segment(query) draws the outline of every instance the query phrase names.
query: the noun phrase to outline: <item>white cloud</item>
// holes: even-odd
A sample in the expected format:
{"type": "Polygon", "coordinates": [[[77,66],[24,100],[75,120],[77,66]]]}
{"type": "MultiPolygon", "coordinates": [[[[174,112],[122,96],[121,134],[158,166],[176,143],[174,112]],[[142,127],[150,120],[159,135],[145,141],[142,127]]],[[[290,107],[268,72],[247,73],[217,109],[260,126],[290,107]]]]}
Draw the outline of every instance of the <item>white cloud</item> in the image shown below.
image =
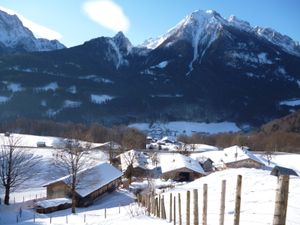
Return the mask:
{"type": "Polygon", "coordinates": [[[41,38],[46,38],[51,40],[56,39],[58,40],[62,38],[63,36],[59,33],[53,30],[41,25],[34,22],[28,19],[22,15],[18,13],[13,10],[0,6],[0,10],[4,11],[9,14],[12,15],[17,15],[20,20],[22,21],[23,25],[31,30],[36,37],[41,38]]]}
{"type": "Polygon", "coordinates": [[[109,29],[117,32],[118,31],[122,31],[126,32],[129,28],[130,24],[129,20],[124,13],[121,7],[111,0],[93,0],[91,1],[85,2],[83,5],[83,9],[85,13],[89,16],[89,18],[101,25],[109,29]]]}

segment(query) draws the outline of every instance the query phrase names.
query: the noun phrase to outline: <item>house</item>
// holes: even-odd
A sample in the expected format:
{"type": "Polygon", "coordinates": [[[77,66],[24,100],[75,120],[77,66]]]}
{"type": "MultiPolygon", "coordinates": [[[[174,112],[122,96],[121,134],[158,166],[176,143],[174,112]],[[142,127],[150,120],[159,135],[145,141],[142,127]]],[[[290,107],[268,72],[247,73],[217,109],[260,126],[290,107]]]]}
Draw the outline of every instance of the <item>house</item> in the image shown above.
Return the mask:
{"type": "Polygon", "coordinates": [[[142,177],[147,176],[149,172],[148,165],[148,158],[143,152],[132,149],[117,156],[120,160],[120,164],[122,172],[126,175],[126,174],[130,173],[130,176],[142,177]]]}
{"type": "MultiPolygon", "coordinates": [[[[106,192],[114,190],[119,184],[123,173],[108,163],[102,163],[90,168],[83,170],[78,173],[78,180],[79,182],[76,187],[76,203],[79,207],[83,206],[87,206],[93,203],[94,200],[106,192]]],[[[47,189],[47,199],[51,199],[71,197],[71,190],[69,181],[71,176],[69,175],[44,185],[47,189]]]]}
{"type": "Polygon", "coordinates": [[[191,181],[202,176],[206,175],[206,174],[198,161],[191,158],[187,156],[177,153],[172,154],[168,153],[169,154],[161,154],[160,157],[161,170],[162,174],[162,178],[167,179],[172,179],[176,181],[191,181]]]}
{"type": "Polygon", "coordinates": [[[276,166],[272,169],[271,174],[272,175],[279,177],[281,175],[289,175],[298,176],[298,174],[292,169],[284,167],[278,166],[276,166]]]}
{"type": "Polygon", "coordinates": [[[248,168],[260,168],[266,165],[257,157],[246,147],[242,146],[242,147],[236,145],[230,147],[223,150],[224,155],[223,156],[223,162],[226,168],[239,168],[243,167],[248,168]]]}
{"type": "Polygon", "coordinates": [[[213,164],[214,162],[209,158],[203,156],[199,158],[198,157],[198,161],[206,173],[207,172],[211,172],[215,171],[215,168],[213,164]]]}

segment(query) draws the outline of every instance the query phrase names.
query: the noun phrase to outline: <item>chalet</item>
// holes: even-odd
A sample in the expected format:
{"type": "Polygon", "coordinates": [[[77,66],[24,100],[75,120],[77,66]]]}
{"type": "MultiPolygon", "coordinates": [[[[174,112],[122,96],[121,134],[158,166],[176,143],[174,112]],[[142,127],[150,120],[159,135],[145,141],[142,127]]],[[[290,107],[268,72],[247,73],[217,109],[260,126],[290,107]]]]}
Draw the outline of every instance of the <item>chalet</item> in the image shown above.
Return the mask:
{"type": "Polygon", "coordinates": [[[177,181],[191,181],[202,176],[206,175],[206,174],[198,161],[184,155],[177,153],[173,153],[175,154],[161,154],[160,156],[161,170],[162,174],[162,178],[167,179],[171,179],[177,181]]]}
{"type": "Polygon", "coordinates": [[[271,174],[272,175],[279,177],[281,175],[289,175],[298,176],[298,174],[292,169],[284,167],[278,166],[276,166],[272,169],[271,174]]]}
{"type": "Polygon", "coordinates": [[[233,146],[232,147],[226,148],[223,151],[223,162],[226,168],[239,168],[243,167],[248,168],[262,168],[265,164],[251,152],[247,147],[233,146]]]}
{"type": "MultiPolygon", "coordinates": [[[[76,202],[79,207],[83,206],[87,206],[93,203],[94,200],[106,192],[114,190],[119,184],[123,173],[108,163],[102,163],[90,168],[83,170],[78,173],[78,178],[79,182],[76,188],[76,202]]],[[[47,189],[47,199],[66,198],[71,197],[70,182],[70,175],[56,180],[44,185],[47,189]]]]}
{"type": "Polygon", "coordinates": [[[120,163],[122,172],[126,175],[128,173],[132,173],[129,175],[139,177],[147,176],[149,172],[148,166],[148,162],[147,158],[148,158],[143,152],[135,150],[131,150],[120,154],[117,158],[121,159],[120,160],[120,163]]]}

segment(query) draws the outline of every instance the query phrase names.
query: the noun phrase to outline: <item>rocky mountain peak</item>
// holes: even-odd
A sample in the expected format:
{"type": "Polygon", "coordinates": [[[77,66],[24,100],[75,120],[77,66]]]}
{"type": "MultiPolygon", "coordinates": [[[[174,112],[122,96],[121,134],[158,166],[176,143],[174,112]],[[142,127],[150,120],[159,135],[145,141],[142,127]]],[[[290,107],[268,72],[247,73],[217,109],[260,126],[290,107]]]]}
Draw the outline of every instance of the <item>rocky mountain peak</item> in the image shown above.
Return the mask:
{"type": "Polygon", "coordinates": [[[10,15],[5,12],[0,10],[0,43],[9,51],[15,52],[18,51],[24,51],[28,52],[37,51],[48,51],[60,49],[65,48],[65,46],[56,40],[49,40],[41,38],[36,38],[33,34],[28,28],[24,26],[20,19],[15,15],[10,15]]]}

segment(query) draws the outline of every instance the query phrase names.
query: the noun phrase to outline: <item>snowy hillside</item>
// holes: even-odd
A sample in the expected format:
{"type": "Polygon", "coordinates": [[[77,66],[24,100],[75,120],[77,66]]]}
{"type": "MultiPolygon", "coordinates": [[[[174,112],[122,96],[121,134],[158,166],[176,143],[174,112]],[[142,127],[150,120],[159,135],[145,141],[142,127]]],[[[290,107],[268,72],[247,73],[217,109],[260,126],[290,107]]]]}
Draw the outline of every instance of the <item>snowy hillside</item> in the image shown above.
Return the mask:
{"type": "MultiPolygon", "coordinates": [[[[171,224],[166,221],[151,217],[146,216],[144,209],[140,208],[134,203],[135,199],[133,195],[128,190],[120,189],[102,197],[91,206],[86,208],[78,208],[77,214],[71,215],[69,209],[47,214],[36,214],[32,208],[32,200],[46,196],[46,190],[42,185],[61,176],[60,172],[53,166],[53,158],[56,154],[56,149],[44,148],[34,148],[36,149],[27,150],[42,157],[38,174],[11,195],[12,204],[9,206],[0,205],[0,224],[7,225],[17,224],[16,215],[20,215],[20,207],[22,207],[22,215],[18,220],[18,224],[31,225],[38,223],[42,225],[51,223],[56,225],[71,224],[81,225],[108,224],[156,224],[158,225],[171,224]]],[[[200,219],[202,210],[202,188],[203,184],[208,184],[208,224],[214,225],[218,223],[219,215],[220,193],[222,180],[227,180],[225,215],[225,224],[233,224],[235,190],[237,175],[242,175],[242,187],[241,220],[241,225],[272,224],[274,210],[275,192],[277,180],[275,176],[270,175],[270,171],[271,167],[277,165],[289,167],[293,169],[300,175],[300,167],[299,165],[300,155],[284,153],[279,153],[272,156],[270,167],[265,169],[248,169],[244,168],[236,169],[228,169],[212,173],[193,182],[189,183],[176,183],[168,181],[164,183],[176,187],[165,193],[165,204],[168,205],[169,193],[176,194],[181,192],[182,200],[182,211],[185,212],[186,190],[198,189],[200,219]]],[[[299,177],[292,176],[290,182],[289,196],[287,216],[287,225],[297,225],[300,220],[299,211],[300,193],[299,191],[300,181],[299,177]]],[[[49,146],[54,143],[60,138],[50,137],[43,137],[28,135],[15,135],[22,138],[22,144],[29,146],[35,147],[38,141],[44,141],[49,146]]],[[[212,158],[214,162],[220,161],[223,156],[221,151],[211,151],[200,153],[195,153],[194,158],[204,156],[212,158]]],[[[103,152],[94,150],[87,155],[96,163],[107,161],[107,157],[103,152]]],[[[267,161],[264,155],[258,153],[254,155],[267,165],[267,161]]],[[[158,179],[152,181],[157,187],[161,187],[164,182],[158,179]]],[[[136,182],[136,185],[148,186],[147,182],[136,182]]],[[[3,190],[0,188],[0,196],[3,200],[3,190]]],[[[161,193],[162,189],[157,189],[157,192],[161,193]]],[[[167,216],[169,210],[166,206],[167,216]]],[[[3,141],[3,133],[0,138],[3,141]]],[[[183,213],[183,222],[185,217],[183,213]]]]}

